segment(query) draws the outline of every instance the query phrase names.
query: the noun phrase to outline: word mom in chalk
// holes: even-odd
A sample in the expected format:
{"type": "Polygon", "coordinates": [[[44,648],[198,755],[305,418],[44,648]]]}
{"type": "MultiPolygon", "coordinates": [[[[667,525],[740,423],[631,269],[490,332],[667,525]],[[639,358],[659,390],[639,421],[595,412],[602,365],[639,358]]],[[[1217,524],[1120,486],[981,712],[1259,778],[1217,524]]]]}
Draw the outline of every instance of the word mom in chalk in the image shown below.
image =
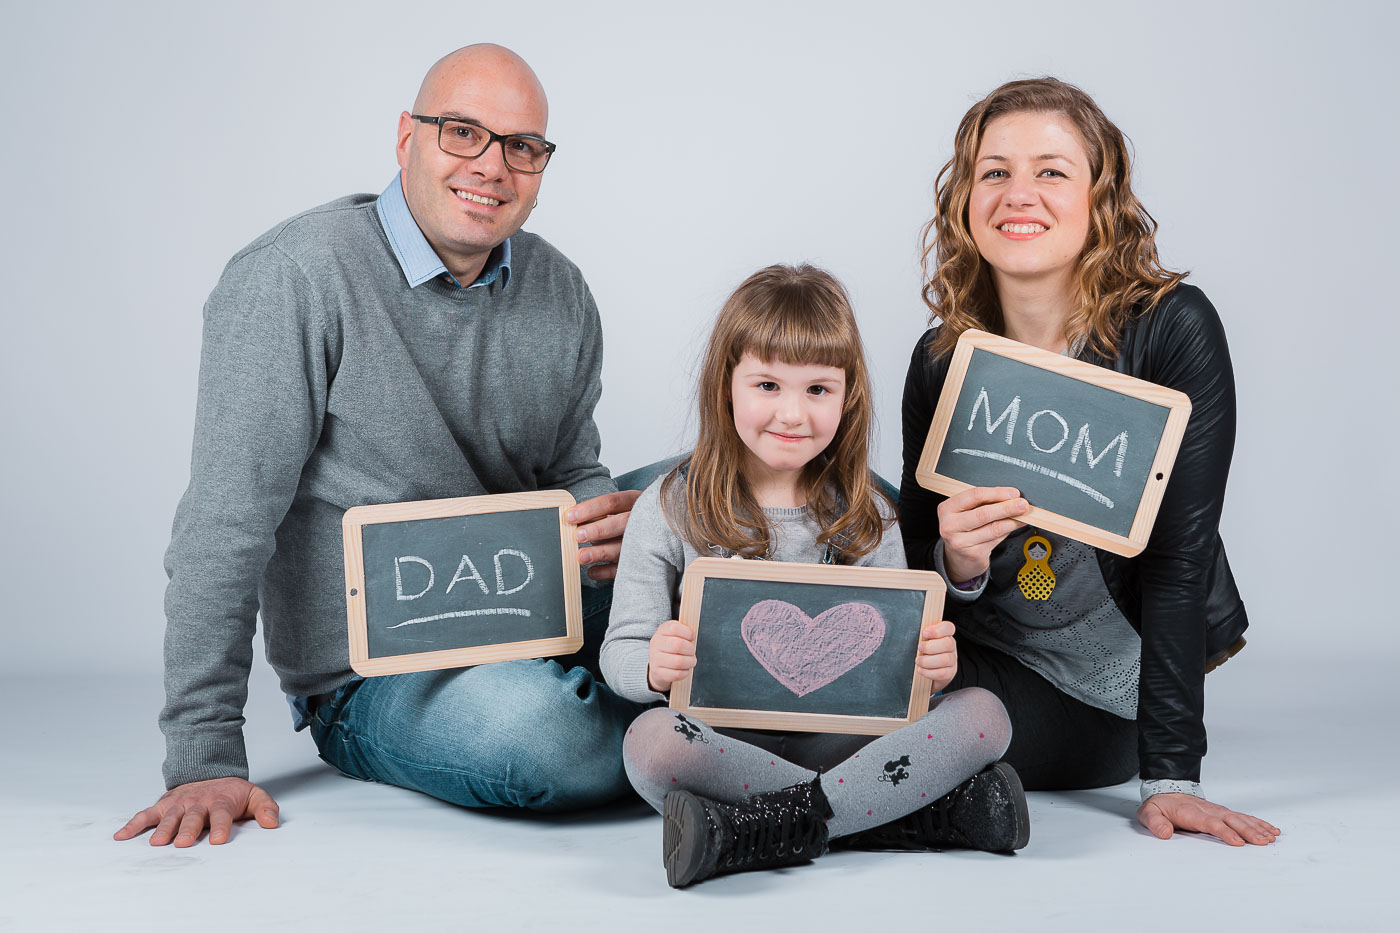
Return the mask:
{"type": "Polygon", "coordinates": [[[1093,364],[969,328],[958,339],[915,475],[923,488],[950,496],[975,487],[1016,487],[1032,508],[1034,525],[1126,557],[1143,551],[1167,487],[1166,481],[1190,415],[1190,400],[1184,393],[1093,364]]]}
{"type": "MultiPolygon", "coordinates": [[[[1039,454],[1050,455],[1060,452],[1070,440],[1070,423],[1059,413],[1049,408],[1036,411],[1025,420],[1024,435],[1030,447],[1039,454]]],[[[1023,399],[1017,394],[993,421],[994,406],[989,398],[986,387],[982,385],[972,408],[967,427],[969,433],[977,426],[980,411],[987,435],[996,434],[1005,424],[1004,437],[1007,446],[1014,446],[1023,399]]],[[[1091,471],[1112,451],[1117,452],[1112,466],[1115,477],[1121,477],[1129,441],[1127,430],[1122,430],[1095,454],[1090,435],[1090,426],[1087,421],[1079,427],[1068,453],[1069,464],[1077,464],[1082,453],[1091,471]]],[[[954,453],[994,459],[1053,477],[1073,486],[1108,508],[1114,508],[1112,500],[1099,491],[1059,472],[1035,463],[992,451],[961,448],[954,453]]]]}

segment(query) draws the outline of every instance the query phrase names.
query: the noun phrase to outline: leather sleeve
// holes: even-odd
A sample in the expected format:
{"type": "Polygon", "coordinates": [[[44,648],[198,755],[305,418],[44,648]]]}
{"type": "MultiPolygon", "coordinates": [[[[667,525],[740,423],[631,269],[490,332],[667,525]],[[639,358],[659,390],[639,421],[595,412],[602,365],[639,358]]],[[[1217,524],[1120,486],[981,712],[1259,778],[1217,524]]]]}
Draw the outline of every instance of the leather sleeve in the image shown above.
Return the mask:
{"type": "Polygon", "coordinates": [[[909,568],[935,571],[934,550],[939,538],[937,507],[946,497],[923,488],[918,484],[915,473],[938,400],[947,366],[946,359],[936,364],[931,360],[928,348],[934,332],[932,328],[921,337],[913,351],[906,380],[902,404],[903,465],[899,495],[899,523],[909,568]]]}
{"type": "Polygon", "coordinates": [[[1227,477],[1233,452],[1236,417],[1233,371],[1223,328],[1216,311],[1198,288],[1180,285],[1161,305],[1137,323],[1125,340],[1117,366],[1143,379],[1184,392],[1191,399],[1192,411],[1147,548],[1134,561],[1140,593],[1142,652],[1138,714],[1140,767],[1143,780],[1166,779],[1198,781],[1207,740],[1203,721],[1207,602],[1227,477]]]}

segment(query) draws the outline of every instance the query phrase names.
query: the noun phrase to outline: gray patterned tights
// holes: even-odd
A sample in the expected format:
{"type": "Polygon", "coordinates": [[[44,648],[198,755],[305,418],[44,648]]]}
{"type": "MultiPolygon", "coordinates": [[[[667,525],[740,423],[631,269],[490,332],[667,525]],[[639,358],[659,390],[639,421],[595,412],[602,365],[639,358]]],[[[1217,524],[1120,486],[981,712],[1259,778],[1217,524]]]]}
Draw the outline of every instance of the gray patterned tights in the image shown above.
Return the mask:
{"type": "Polygon", "coordinates": [[[629,779],[640,795],[660,813],[667,792],[684,789],[722,802],[735,802],[749,794],[778,790],[822,775],[821,784],[835,814],[827,826],[832,838],[861,831],[901,817],[933,801],[1000,758],[1010,742],[1011,724],[999,699],[987,690],[970,687],[935,698],[928,713],[912,724],[880,737],[715,729],[693,717],[664,708],[649,709],[632,723],[624,740],[624,763],[629,779]]]}

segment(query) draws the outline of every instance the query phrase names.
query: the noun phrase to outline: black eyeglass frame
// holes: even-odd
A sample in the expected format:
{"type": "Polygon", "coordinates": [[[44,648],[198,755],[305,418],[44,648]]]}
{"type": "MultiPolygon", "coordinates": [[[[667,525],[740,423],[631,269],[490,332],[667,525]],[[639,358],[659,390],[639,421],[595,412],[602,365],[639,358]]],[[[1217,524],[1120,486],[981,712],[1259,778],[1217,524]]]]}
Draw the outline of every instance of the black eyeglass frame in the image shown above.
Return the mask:
{"type": "Polygon", "coordinates": [[[425,124],[435,124],[438,129],[438,144],[440,149],[447,154],[462,158],[478,158],[487,151],[491,145],[499,141],[501,145],[503,159],[508,167],[513,171],[525,174],[541,174],[545,169],[557,146],[542,137],[531,134],[498,134],[478,122],[457,117],[410,114],[412,119],[425,124]],[[447,122],[462,123],[472,126],[482,131],[490,138],[480,151],[473,155],[467,156],[447,150],[442,143],[441,136],[443,128],[447,122]],[[527,139],[543,143],[545,150],[545,165],[537,170],[521,169],[511,163],[507,156],[504,142],[513,138],[527,139]]]}

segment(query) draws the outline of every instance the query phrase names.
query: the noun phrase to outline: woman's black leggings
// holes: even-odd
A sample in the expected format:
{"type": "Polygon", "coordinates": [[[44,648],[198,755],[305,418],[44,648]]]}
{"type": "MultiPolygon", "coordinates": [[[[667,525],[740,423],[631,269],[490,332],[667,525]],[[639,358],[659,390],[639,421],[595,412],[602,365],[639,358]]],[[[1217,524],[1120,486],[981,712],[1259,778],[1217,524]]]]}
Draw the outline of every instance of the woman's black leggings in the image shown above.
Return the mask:
{"type": "Polygon", "coordinates": [[[1003,702],[1012,724],[1012,737],[1004,759],[1015,768],[1027,790],[1057,790],[1091,788],[1117,784],[1129,779],[1138,771],[1136,723],[1082,702],[1058,690],[1051,682],[1003,652],[958,638],[958,673],[947,690],[976,686],[992,692],[1003,702]]]}

